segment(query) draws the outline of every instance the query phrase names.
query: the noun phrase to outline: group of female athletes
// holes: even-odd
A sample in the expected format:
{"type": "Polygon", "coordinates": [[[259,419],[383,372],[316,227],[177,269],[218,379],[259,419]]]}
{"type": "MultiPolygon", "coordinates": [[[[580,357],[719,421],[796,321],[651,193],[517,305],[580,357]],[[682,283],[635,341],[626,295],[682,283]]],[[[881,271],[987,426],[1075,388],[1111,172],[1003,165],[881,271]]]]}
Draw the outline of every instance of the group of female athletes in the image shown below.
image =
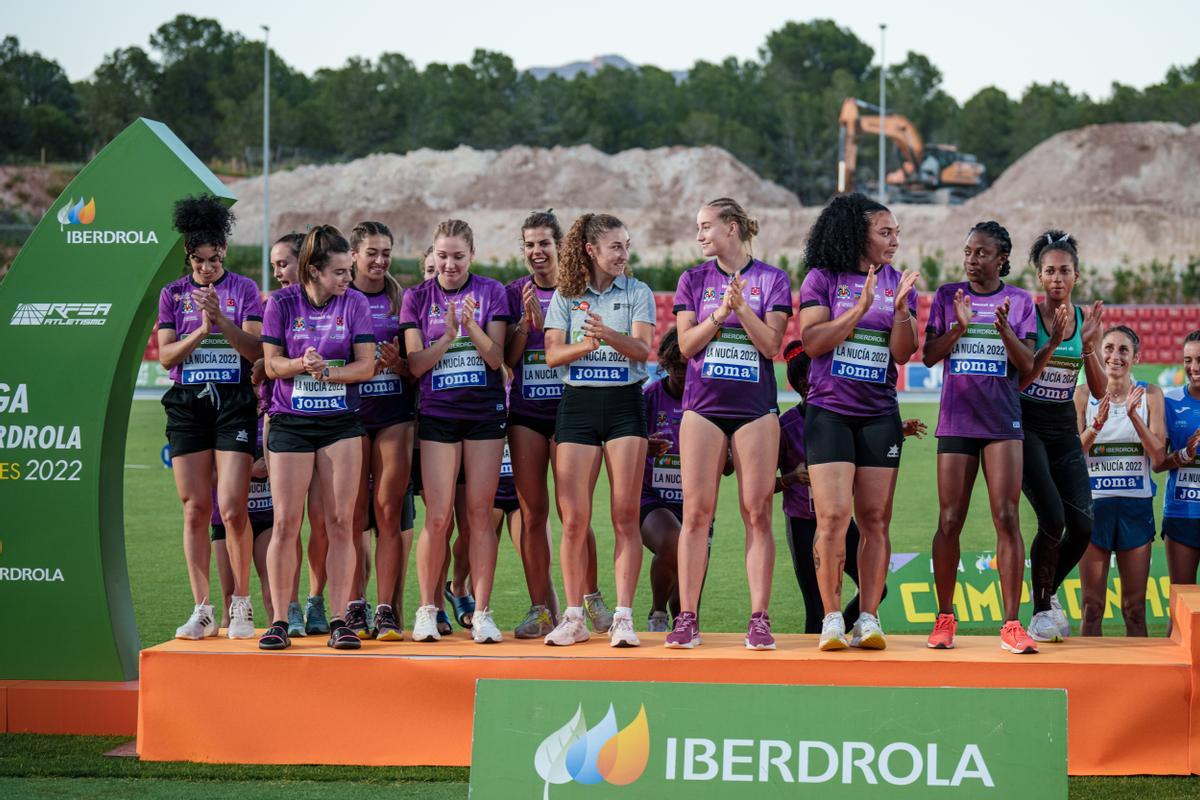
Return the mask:
{"type": "MultiPolygon", "coordinates": [[[[175,206],[189,269],[161,291],[158,327],[160,359],[175,383],[163,398],[176,482],[184,508],[184,549],[196,606],[176,636],[193,639],[217,635],[218,625],[207,596],[212,546],[217,545],[230,638],[253,638],[249,569],[257,564],[269,625],[258,640],[263,650],[285,649],[296,635],[327,634],[334,649],[357,649],[365,638],[402,639],[401,603],[418,494],[426,507],[415,556],[420,599],[410,635],[431,642],[450,631],[444,600],[479,644],[502,640],[490,606],[499,540],[506,520],[523,567],[532,608],[514,635],[565,647],[606,631],[612,646],[638,646],[631,609],[646,547],[652,551],[650,631],[666,632],[667,648],[700,645],[699,613],[721,475],[736,473],[750,596],[746,648],[775,649],[768,610],[775,556],[771,507],[782,492],[788,540],[811,631],[823,650],[886,647],[878,616],[890,555],[889,525],[904,437],[926,433],[920,420],[901,420],[896,395],[897,367],[917,354],[916,273],[893,268],[900,226],[889,209],[858,194],[837,197],[821,213],[808,236],[798,312],[801,341],[783,342],[793,304],[789,275],[751,254],[758,225],[734,199],[719,198],[698,209],[696,238],[706,261],[682,274],[674,298],[675,325],[657,346],[661,379],[646,386],[656,323],[653,293],[631,273],[628,229],[611,214],[584,214],[564,234],[552,211],[531,214],[519,231],[529,274],[507,285],[470,272],[474,251],[472,228],[460,219],[441,222],[426,253],[424,282],[403,292],[389,273],[393,238],[381,222],[362,222],[346,236],[329,225],[282,237],[270,252],[279,289],[264,304],[253,281],[222,269],[232,215],[212,197],[188,198],[175,206]],[[610,613],[598,588],[591,502],[602,461],[610,484],[616,606],[610,613]],[[565,604],[560,606],[551,574],[548,471],[553,470],[565,604]],[[780,415],[772,360],[782,351],[800,404],[780,415]],[[306,506],[310,523],[308,598],[299,603],[300,529],[306,506]],[[373,530],[377,597],[373,613],[366,598],[373,530]],[[842,578],[848,573],[859,590],[842,612],[842,578]]],[[[1103,328],[1101,303],[1078,309],[1071,299],[1080,261],[1075,239],[1057,230],[1043,233],[1029,250],[1045,299],[1005,283],[1013,242],[1000,224],[984,221],[967,232],[963,280],[936,289],[921,358],[943,366],[937,464],[940,511],[932,546],[939,612],[928,646],[953,648],[959,539],[981,461],[994,525],[1005,618],[1000,646],[1018,654],[1071,633],[1056,591],[1077,563],[1083,580],[1083,634],[1099,634],[1111,553],[1117,554],[1127,632],[1145,635],[1144,596],[1154,529],[1152,473],[1169,470],[1163,530],[1172,582],[1195,583],[1200,548],[1200,330],[1182,344],[1187,384],[1168,392],[1130,379],[1139,339],[1128,327],[1103,328]],[[1023,488],[1039,523],[1030,549],[1034,613],[1027,632],[1017,618],[1026,558],[1017,509],[1023,488]]]]}

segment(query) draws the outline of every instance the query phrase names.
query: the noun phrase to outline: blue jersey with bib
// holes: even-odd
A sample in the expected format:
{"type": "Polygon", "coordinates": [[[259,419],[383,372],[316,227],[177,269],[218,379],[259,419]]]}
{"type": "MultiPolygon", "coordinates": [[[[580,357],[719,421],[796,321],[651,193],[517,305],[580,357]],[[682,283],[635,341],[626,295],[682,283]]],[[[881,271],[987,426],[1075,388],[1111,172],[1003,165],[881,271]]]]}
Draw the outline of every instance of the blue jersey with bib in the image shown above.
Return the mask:
{"type": "MultiPolygon", "coordinates": [[[[1185,386],[1170,388],[1164,392],[1165,406],[1165,420],[1170,451],[1174,451],[1186,446],[1188,439],[1200,426],[1200,401],[1190,395],[1185,386]]],[[[1164,506],[1164,516],[1173,518],[1200,519],[1200,462],[1170,471],[1164,506]]]]}

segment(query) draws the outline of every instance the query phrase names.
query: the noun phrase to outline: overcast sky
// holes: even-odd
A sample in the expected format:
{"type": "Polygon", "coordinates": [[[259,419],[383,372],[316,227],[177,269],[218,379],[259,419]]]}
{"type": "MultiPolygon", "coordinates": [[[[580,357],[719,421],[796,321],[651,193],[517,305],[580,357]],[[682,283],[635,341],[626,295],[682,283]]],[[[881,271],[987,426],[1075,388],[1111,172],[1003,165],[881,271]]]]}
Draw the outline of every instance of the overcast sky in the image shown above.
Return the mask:
{"type": "Polygon", "coordinates": [[[1015,98],[1031,83],[1057,80],[1094,98],[1107,96],[1114,80],[1140,88],[1160,81],[1171,64],[1192,64],[1200,55],[1200,3],[1196,0],[1093,0],[1089,3],[1046,0],[884,2],[880,0],[854,0],[848,3],[764,0],[628,0],[529,2],[466,0],[367,2],[300,0],[208,0],[201,2],[150,0],[24,2],[5,0],[0,32],[19,37],[22,47],[58,61],[73,81],[89,77],[107,52],[130,45],[147,46],[150,32],[179,12],[210,17],[251,39],[263,36],[260,24],[271,25],[271,45],[291,66],[309,74],[321,67],[336,67],[352,56],[374,58],[384,52],[401,52],[418,65],[464,62],[477,47],[507,53],[519,68],[556,65],[610,53],[667,69],[685,69],[698,59],[755,58],[768,33],[789,21],[831,17],[877,49],[880,23],[887,23],[887,59],[893,63],[911,49],[926,54],[944,74],[946,90],[961,102],[985,86],[996,85],[1015,98]]]}

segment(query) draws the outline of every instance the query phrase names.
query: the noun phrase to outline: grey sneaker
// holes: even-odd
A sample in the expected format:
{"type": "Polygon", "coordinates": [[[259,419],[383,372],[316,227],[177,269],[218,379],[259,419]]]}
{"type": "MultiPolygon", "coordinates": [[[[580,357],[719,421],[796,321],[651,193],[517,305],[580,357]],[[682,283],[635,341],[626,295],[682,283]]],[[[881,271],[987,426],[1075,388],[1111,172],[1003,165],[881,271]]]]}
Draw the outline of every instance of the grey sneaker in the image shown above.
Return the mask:
{"type": "Polygon", "coordinates": [[[591,626],[593,631],[600,633],[607,633],[613,625],[613,614],[607,607],[601,592],[598,591],[592,594],[585,594],[583,598],[586,617],[591,626]]]}
{"type": "Polygon", "coordinates": [[[669,616],[666,611],[652,611],[649,616],[647,622],[647,632],[667,632],[672,630],[672,627],[669,616]]]}
{"type": "Polygon", "coordinates": [[[848,644],[845,633],[845,621],[843,615],[839,612],[833,612],[824,616],[819,642],[819,649],[823,651],[841,650],[847,648],[848,644]]]}
{"type": "Polygon", "coordinates": [[[1050,598],[1051,610],[1055,616],[1059,628],[1060,636],[1064,639],[1071,637],[1071,627],[1070,622],[1061,605],[1056,594],[1050,598]]]}
{"type": "Polygon", "coordinates": [[[1061,642],[1062,638],[1054,610],[1034,613],[1029,624],[1028,634],[1035,642],[1061,642]]]}
{"type": "Polygon", "coordinates": [[[309,596],[305,604],[305,635],[323,635],[329,633],[329,626],[323,596],[309,596]]]}
{"type": "Polygon", "coordinates": [[[517,639],[530,639],[541,638],[548,634],[557,626],[547,606],[543,605],[534,605],[529,610],[526,617],[515,629],[514,634],[517,639]]]}
{"type": "Polygon", "coordinates": [[[288,637],[306,637],[304,617],[299,601],[294,601],[289,604],[287,612],[287,631],[288,637]]]}

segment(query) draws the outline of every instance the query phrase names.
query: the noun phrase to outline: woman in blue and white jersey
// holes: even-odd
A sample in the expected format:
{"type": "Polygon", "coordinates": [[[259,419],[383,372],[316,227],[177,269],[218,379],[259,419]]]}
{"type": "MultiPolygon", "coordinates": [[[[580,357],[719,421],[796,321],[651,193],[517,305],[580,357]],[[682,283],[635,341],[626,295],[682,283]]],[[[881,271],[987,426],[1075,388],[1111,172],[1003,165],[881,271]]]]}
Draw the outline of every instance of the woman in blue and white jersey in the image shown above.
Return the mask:
{"type": "Polygon", "coordinates": [[[1197,568],[1200,563],[1200,466],[1195,458],[1200,444],[1200,329],[1187,335],[1183,344],[1184,385],[1165,391],[1165,418],[1168,454],[1160,469],[1169,470],[1164,509],[1162,533],[1165,540],[1170,584],[1196,584],[1197,568]]]}

